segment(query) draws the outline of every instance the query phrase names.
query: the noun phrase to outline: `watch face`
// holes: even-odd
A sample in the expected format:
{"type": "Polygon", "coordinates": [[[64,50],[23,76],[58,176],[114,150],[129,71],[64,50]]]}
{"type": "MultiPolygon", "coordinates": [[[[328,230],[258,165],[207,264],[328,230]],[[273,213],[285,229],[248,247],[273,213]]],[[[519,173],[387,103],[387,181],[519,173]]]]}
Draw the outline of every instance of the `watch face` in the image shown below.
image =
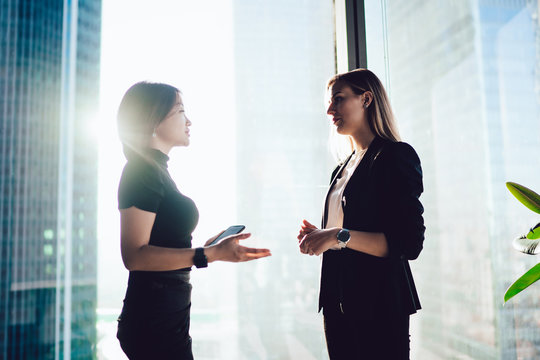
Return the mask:
{"type": "Polygon", "coordinates": [[[337,235],[338,241],[346,243],[347,242],[350,240],[350,234],[348,230],[344,229],[343,229],[339,231],[337,235]]]}

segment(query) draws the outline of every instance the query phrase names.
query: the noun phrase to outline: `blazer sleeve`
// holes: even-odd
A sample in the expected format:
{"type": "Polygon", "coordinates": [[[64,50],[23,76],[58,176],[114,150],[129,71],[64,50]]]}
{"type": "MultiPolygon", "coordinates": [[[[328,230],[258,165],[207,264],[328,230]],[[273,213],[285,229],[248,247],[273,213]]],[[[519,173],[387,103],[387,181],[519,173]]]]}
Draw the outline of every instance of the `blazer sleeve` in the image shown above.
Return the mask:
{"type": "Polygon", "coordinates": [[[402,142],[388,143],[380,154],[380,164],[382,168],[379,173],[383,177],[380,182],[383,202],[382,207],[382,226],[388,245],[390,258],[405,258],[411,260],[417,259],[423,247],[425,227],[422,214],[424,210],[419,198],[423,190],[422,171],[419,157],[413,148],[408,144],[402,142]]]}

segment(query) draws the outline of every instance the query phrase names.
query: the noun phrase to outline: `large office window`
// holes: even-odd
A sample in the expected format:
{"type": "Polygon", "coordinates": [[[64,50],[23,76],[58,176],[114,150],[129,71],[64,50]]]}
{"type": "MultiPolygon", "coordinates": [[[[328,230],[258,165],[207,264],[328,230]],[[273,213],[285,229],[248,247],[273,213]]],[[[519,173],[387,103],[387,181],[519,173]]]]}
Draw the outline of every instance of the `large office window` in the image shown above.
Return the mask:
{"type": "Polygon", "coordinates": [[[195,359],[327,359],[321,314],[317,313],[320,259],[300,254],[296,238],[301,220],[320,221],[324,196],[334,162],[327,147],[330,125],[325,113],[325,84],[335,70],[333,2],[329,0],[302,1],[264,1],[242,0],[193,2],[164,1],[140,2],[104,1],[103,23],[101,160],[100,193],[100,246],[98,352],[103,359],[124,358],[115,336],[116,323],[127,283],[127,271],[123,267],[119,251],[118,216],[116,197],[119,176],[124,162],[114,126],[116,109],[125,90],[138,80],[155,80],[171,83],[182,90],[187,114],[192,122],[190,147],[171,151],[169,169],[181,192],[192,198],[200,210],[200,222],[194,234],[193,246],[200,246],[209,238],[229,225],[241,223],[254,235],[245,244],[271,248],[273,256],[259,261],[239,264],[213,263],[206,269],[192,271],[193,292],[191,329],[195,359]]]}
{"type": "Polygon", "coordinates": [[[539,299],[540,287],[537,283],[503,306],[503,293],[512,282],[540,259],[519,253],[512,248],[512,240],[538,222],[538,217],[515,200],[505,187],[505,181],[515,181],[540,192],[540,132],[539,103],[540,97],[538,3],[534,1],[400,1],[396,0],[365,1],[368,67],[374,70],[385,80],[404,140],[416,147],[423,163],[425,190],[423,197],[427,230],[424,252],[413,265],[424,309],[413,317],[412,344],[414,359],[536,359],[540,357],[539,299]]]}

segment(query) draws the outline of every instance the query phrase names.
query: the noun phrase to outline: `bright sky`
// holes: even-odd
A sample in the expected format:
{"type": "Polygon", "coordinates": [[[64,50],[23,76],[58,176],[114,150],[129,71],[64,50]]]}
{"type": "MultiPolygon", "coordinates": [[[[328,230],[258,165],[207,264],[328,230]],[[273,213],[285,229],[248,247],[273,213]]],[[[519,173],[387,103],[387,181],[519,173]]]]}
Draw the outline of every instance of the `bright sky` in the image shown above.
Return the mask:
{"type": "Polygon", "coordinates": [[[101,108],[98,135],[100,149],[99,160],[99,215],[98,234],[99,242],[98,301],[100,309],[122,305],[109,299],[123,298],[127,273],[122,264],[119,249],[119,220],[117,206],[117,189],[119,177],[125,161],[117,135],[115,114],[119,103],[125,91],[135,82],[145,80],[166,82],[177,87],[182,91],[187,113],[193,123],[190,148],[174,149],[170,154],[169,169],[180,190],[195,201],[201,213],[199,225],[194,235],[194,245],[202,244],[205,240],[230,224],[234,219],[233,207],[235,176],[234,164],[235,124],[231,4],[224,0],[201,1],[155,0],[151,2],[142,0],[104,0],[103,7],[101,81],[101,108]],[[214,185],[210,188],[199,186],[210,181],[214,185]],[[221,201],[215,201],[216,195],[221,201]]]}

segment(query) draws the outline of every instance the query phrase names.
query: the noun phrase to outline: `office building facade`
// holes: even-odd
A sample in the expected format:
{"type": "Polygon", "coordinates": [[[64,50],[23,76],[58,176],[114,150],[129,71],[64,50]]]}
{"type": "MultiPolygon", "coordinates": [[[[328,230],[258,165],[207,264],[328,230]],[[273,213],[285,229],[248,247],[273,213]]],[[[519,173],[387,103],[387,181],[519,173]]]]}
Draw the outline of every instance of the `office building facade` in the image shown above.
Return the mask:
{"type": "Polygon", "coordinates": [[[322,211],[323,201],[333,164],[328,146],[329,121],[326,116],[325,98],[326,82],[335,72],[333,26],[333,3],[328,1],[299,2],[277,1],[239,1],[234,2],[235,75],[237,106],[237,163],[242,165],[237,169],[238,218],[247,224],[260,241],[260,245],[271,249],[274,255],[271,260],[257,264],[258,272],[238,271],[238,314],[239,328],[252,331],[241,331],[238,340],[244,358],[289,359],[317,359],[326,357],[322,333],[322,319],[317,314],[318,303],[319,259],[300,255],[296,238],[302,218],[306,218],[318,225],[322,211]]]}
{"type": "Polygon", "coordinates": [[[1,54],[0,59],[0,167],[1,171],[0,186],[1,199],[0,216],[0,359],[88,359],[95,353],[96,333],[95,327],[96,287],[97,157],[96,141],[91,132],[91,122],[98,106],[101,23],[101,0],[59,1],[31,1],[1,0],[0,7],[1,54]]]}
{"type": "Polygon", "coordinates": [[[403,137],[417,149],[423,162],[425,189],[422,199],[426,209],[426,237],[425,248],[419,259],[413,263],[424,309],[415,318],[418,332],[413,339],[413,346],[429,351],[433,359],[465,358],[478,359],[531,359],[540,357],[540,331],[534,319],[538,317],[538,286],[533,286],[503,307],[503,296],[508,286],[539,260],[519,253],[512,248],[512,240],[534,224],[534,214],[525,209],[506,189],[505,181],[514,181],[538,190],[540,186],[536,169],[540,164],[540,127],[537,72],[538,68],[538,7],[535,1],[506,1],[473,0],[443,2],[421,1],[387,1],[383,17],[386,22],[387,64],[390,95],[403,137]]]}

